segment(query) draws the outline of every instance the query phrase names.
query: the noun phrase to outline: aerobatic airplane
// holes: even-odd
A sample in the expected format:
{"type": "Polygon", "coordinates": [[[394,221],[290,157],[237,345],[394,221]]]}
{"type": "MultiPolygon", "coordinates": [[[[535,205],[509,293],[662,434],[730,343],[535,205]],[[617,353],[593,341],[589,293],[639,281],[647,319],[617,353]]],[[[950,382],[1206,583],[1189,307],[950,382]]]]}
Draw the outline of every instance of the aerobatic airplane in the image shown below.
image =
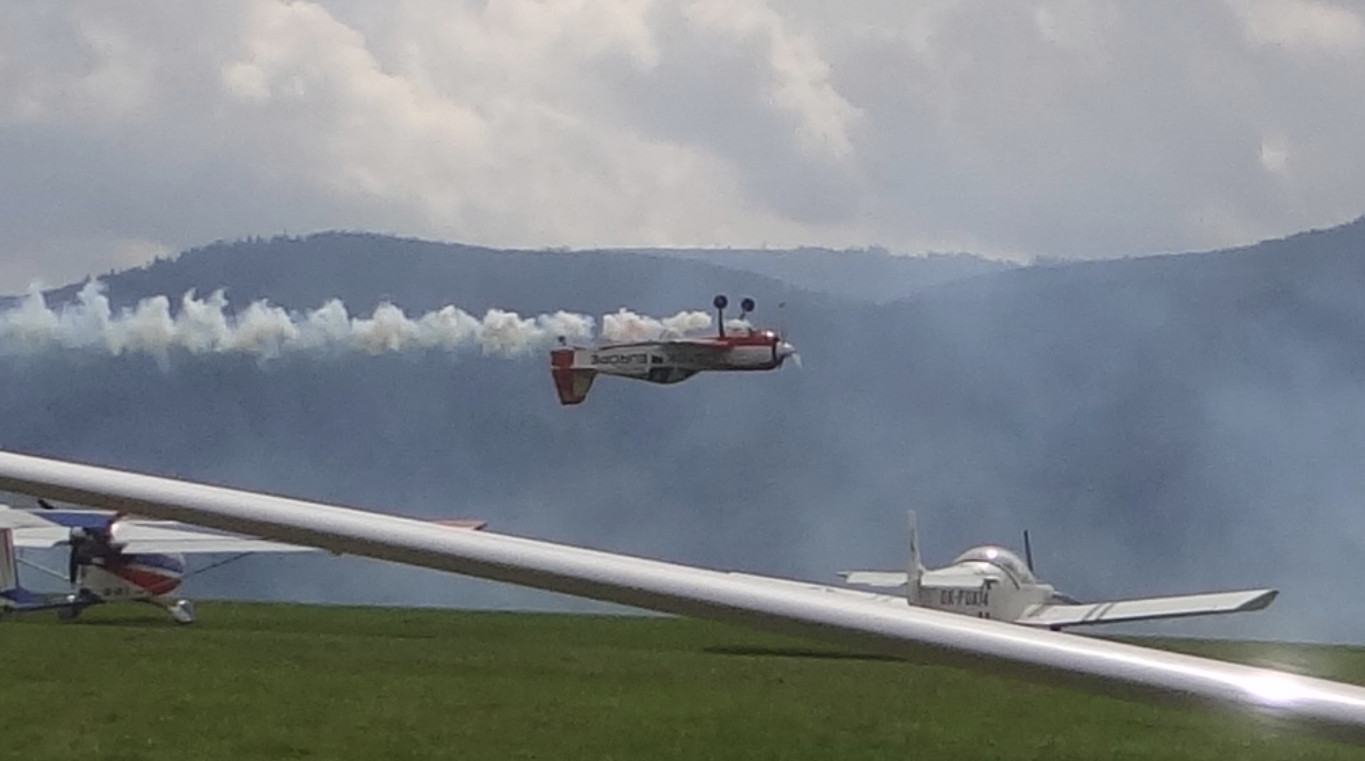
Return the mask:
{"type": "Polygon", "coordinates": [[[790,580],[718,571],[532,539],[474,531],[434,530],[430,523],[414,519],[0,451],[0,490],[193,523],[215,529],[436,569],[663,612],[711,619],[842,644],[866,652],[905,658],[921,664],[941,664],[1095,690],[1109,696],[1173,702],[1183,706],[1200,702],[1249,712],[1284,727],[1313,731],[1365,745],[1365,686],[1119,642],[984,619],[904,604],[887,604],[887,595],[790,580]]]}
{"type": "Polygon", "coordinates": [[[1025,560],[1001,546],[985,545],[972,548],[959,555],[949,566],[930,570],[921,565],[916,515],[910,512],[908,571],[852,571],[839,574],[850,584],[882,588],[905,588],[905,597],[888,598],[899,602],[984,618],[1058,630],[1063,627],[1254,611],[1266,608],[1278,594],[1274,589],[1262,589],[1090,603],[1081,603],[1035,578],[1029,534],[1024,534],[1025,560]]]}
{"type": "MultiPolygon", "coordinates": [[[[718,314],[717,336],[684,336],[653,341],[603,344],[592,348],[564,347],[551,350],[551,372],[561,404],[574,405],[583,402],[597,375],[602,374],[662,384],[678,383],[704,371],[746,371],[769,370],[780,367],[786,359],[796,356],[795,348],[776,331],[750,328],[746,325],[732,326],[727,334],[724,313],[729,301],[724,295],[717,295],[713,302],[718,314]]],[[[752,298],[741,300],[741,322],[756,308],[752,298]]]]}

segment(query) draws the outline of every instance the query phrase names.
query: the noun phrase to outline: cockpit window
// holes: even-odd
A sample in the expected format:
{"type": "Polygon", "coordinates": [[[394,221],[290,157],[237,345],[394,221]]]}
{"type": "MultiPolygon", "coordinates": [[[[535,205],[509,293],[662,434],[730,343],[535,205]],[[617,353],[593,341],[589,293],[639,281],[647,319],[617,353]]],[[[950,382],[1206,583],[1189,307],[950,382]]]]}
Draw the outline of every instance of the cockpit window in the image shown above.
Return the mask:
{"type": "Polygon", "coordinates": [[[1011,551],[997,546],[981,546],[967,550],[954,560],[953,564],[976,561],[992,564],[1004,570],[1016,579],[1022,582],[1031,582],[1035,580],[1026,563],[1011,551]]]}

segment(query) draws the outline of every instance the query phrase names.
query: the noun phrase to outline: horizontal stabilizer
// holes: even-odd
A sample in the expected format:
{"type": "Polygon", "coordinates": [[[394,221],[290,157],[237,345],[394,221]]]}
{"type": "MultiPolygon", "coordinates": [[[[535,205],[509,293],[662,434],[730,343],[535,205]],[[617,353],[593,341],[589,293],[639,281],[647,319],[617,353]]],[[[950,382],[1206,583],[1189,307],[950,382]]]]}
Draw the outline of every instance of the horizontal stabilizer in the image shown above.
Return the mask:
{"type": "Polygon", "coordinates": [[[1027,610],[1017,623],[1040,627],[1057,628],[1070,626],[1125,622],[1254,611],[1267,607],[1277,596],[1277,590],[1269,589],[1239,591],[1081,604],[1053,605],[1038,605],[1027,610]]]}
{"type": "Polygon", "coordinates": [[[906,586],[909,576],[907,572],[884,571],[844,571],[839,573],[846,583],[864,586],[882,588],[896,588],[906,586]]]}
{"type": "MultiPolygon", "coordinates": [[[[919,576],[919,585],[921,589],[980,589],[986,585],[988,577],[975,570],[952,567],[922,571],[919,576]]],[[[845,571],[839,573],[846,583],[863,586],[883,588],[896,588],[906,586],[909,580],[909,573],[899,571],[845,571]]]]}

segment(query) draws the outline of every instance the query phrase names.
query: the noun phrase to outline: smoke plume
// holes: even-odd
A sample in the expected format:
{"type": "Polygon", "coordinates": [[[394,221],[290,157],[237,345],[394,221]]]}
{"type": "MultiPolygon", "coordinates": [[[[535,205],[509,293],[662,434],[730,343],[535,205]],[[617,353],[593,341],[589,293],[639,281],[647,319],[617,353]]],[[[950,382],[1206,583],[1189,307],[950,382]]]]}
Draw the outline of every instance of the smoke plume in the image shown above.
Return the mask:
{"type": "MultiPolygon", "coordinates": [[[[477,348],[487,356],[515,357],[550,345],[560,339],[580,344],[597,338],[596,321],[590,316],[562,311],[525,318],[515,312],[491,308],[480,319],[452,305],[411,317],[392,303],[381,303],[369,317],[352,316],[341,300],[332,300],[315,309],[298,313],[259,300],[239,311],[232,310],[222,289],[201,300],[193,290],[182,295],[178,310],[173,310],[170,299],[162,295],[145,298],[132,308],[114,311],[99,281],[91,281],[80,290],[74,303],[50,309],[40,289],[33,287],[17,307],[0,313],[0,352],[11,354],[66,349],[99,351],[114,355],[141,353],[162,356],[178,350],[193,353],[234,353],[266,357],[301,351],[386,353],[391,352],[477,348]]],[[[712,319],[706,312],[682,312],[662,320],[623,310],[603,316],[600,338],[610,341],[632,341],[684,335],[709,328],[712,319]]]]}

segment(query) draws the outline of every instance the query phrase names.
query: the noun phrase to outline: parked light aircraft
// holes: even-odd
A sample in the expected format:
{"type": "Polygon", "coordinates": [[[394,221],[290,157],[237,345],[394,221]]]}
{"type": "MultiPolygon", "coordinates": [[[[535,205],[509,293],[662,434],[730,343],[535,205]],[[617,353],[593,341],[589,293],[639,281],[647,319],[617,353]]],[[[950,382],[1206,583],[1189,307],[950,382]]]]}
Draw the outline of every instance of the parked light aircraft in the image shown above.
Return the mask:
{"type": "Polygon", "coordinates": [[[332,551],[389,560],[670,613],[707,618],[844,644],[862,651],[1091,688],[1109,695],[1205,703],[1243,709],[1290,727],[1313,730],[1365,745],[1365,687],[1117,642],[886,602],[888,596],[826,585],[711,570],[537,540],[482,532],[439,530],[419,520],[0,451],[0,489],[171,520],[332,551]]]}
{"type": "MultiPolygon", "coordinates": [[[[796,353],[794,347],[774,330],[758,330],[747,327],[733,327],[727,334],[724,313],[729,301],[724,295],[717,295],[713,302],[718,314],[718,331],[715,337],[680,337],[654,341],[604,344],[592,348],[564,347],[551,350],[551,372],[560,401],[566,406],[583,402],[598,373],[660,384],[675,384],[703,371],[751,371],[776,369],[796,353]]],[[[744,298],[741,303],[741,321],[754,310],[755,304],[752,298],[744,298]]]]}
{"type": "Polygon", "coordinates": [[[848,571],[840,574],[848,584],[884,588],[905,588],[904,600],[910,604],[979,617],[1059,630],[1063,627],[1254,611],[1266,608],[1278,594],[1274,589],[1260,589],[1090,603],[1081,603],[1034,577],[1031,545],[1025,532],[1025,559],[1002,547],[987,544],[966,550],[945,568],[925,569],[920,560],[920,548],[916,516],[910,512],[908,571],[848,571]]]}
{"type": "Polygon", "coordinates": [[[75,619],[88,607],[110,603],[137,602],[161,606],[179,623],[194,622],[193,602],[173,595],[187,574],[185,555],[233,553],[234,558],[258,553],[311,552],[316,548],[278,543],[255,538],[218,533],[170,521],[139,519],[105,511],[58,509],[41,500],[44,511],[17,510],[0,504],[0,612],[13,613],[56,610],[61,618],[75,619]],[[18,564],[22,563],[68,582],[74,591],[59,596],[36,593],[19,584],[18,564]],[[22,559],[15,550],[60,548],[69,548],[65,575],[22,559]]]}
{"type": "MultiPolygon", "coordinates": [[[[0,613],[20,613],[55,610],[61,618],[75,620],[86,608],[107,603],[145,603],[164,608],[177,623],[194,622],[193,602],[173,595],[187,576],[254,554],[269,553],[315,552],[317,548],[218,532],[173,521],[147,519],[99,510],[61,509],[40,498],[41,510],[22,510],[0,505],[0,613]],[[37,593],[20,585],[17,571],[21,563],[67,581],[74,591],[56,596],[37,593]],[[56,548],[69,547],[65,575],[24,560],[15,550],[56,548]],[[187,572],[186,555],[232,555],[228,559],[187,572]]],[[[482,521],[454,520],[441,523],[458,528],[481,528],[482,521]]]]}

